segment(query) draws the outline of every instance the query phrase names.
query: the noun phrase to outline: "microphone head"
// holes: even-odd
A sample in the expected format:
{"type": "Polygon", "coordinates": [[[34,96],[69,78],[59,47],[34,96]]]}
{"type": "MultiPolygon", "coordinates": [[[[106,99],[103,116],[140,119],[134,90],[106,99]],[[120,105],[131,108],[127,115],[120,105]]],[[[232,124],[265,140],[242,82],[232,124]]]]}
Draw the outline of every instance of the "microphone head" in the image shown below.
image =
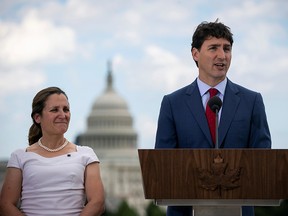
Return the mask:
{"type": "Polygon", "coordinates": [[[216,109],[218,111],[220,110],[222,106],[222,102],[220,98],[218,96],[214,96],[208,101],[208,105],[213,112],[216,113],[216,109]]]}

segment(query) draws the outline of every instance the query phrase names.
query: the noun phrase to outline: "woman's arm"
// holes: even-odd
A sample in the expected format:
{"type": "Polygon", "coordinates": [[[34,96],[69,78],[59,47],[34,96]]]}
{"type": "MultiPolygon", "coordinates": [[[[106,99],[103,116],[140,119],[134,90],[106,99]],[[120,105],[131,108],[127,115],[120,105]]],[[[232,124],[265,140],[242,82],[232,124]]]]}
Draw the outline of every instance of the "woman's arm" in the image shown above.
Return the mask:
{"type": "Polygon", "coordinates": [[[100,168],[99,163],[91,163],[86,167],[85,174],[85,190],[87,199],[87,203],[82,212],[79,216],[99,216],[103,214],[105,210],[105,202],[104,189],[100,174],[100,168]]]}
{"type": "Polygon", "coordinates": [[[17,216],[24,216],[24,214],[17,208],[21,194],[22,182],[22,173],[21,169],[9,167],[11,168],[7,168],[6,176],[3,185],[0,197],[0,215],[3,216],[12,216],[10,215],[17,216]]]}

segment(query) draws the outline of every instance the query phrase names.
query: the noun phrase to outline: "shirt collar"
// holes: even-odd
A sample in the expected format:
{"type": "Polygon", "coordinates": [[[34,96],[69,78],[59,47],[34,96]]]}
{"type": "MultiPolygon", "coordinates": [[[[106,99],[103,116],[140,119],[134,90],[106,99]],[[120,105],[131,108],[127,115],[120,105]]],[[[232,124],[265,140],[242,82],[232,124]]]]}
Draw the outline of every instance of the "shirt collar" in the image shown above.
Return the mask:
{"type": "Polygon", "coordinates": [[[208,85],[199,79],[199,77],[197,77],[197,82],[201,97],[205,94],[206,94],[209,89],[212,88],[216,88],[220,94],[224,95],[225,90],[227,82],[227,77],[225,77],[225,79],[216,85],[217,86],[212,87],[208,85]]]}

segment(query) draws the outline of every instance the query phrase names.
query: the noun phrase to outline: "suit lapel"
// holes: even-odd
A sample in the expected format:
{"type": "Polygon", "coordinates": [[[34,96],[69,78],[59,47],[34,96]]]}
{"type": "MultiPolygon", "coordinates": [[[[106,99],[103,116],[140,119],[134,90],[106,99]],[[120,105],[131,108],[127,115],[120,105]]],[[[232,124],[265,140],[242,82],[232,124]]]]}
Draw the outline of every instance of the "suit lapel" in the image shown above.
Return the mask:
{"type": "Polygon", "coordinates": [[[197,123],[203,132],[205,136],[209,142],[212,147],[215,145],[212,142],[212,141],[208,125],[206,118],[205,113],[203,106],[202,101],[197,83],[196,79],[189,87],[187,90],[186,95],[187,95],[186,99],[186,103],[191,111],[197,123]]]}
{"type": "Polygon", "coordinates": [[[224,139],[227,133],[232,121],[234,117],[238,106],[240,102],[240,99],[238,95],[237,97],[238,90],[236,86],[229,80],[227,80],[227,84],[224,97],[223,104],[223,109],[221,112],[221,117],[219,127],[219,148],[223,143],[224,139]]]}

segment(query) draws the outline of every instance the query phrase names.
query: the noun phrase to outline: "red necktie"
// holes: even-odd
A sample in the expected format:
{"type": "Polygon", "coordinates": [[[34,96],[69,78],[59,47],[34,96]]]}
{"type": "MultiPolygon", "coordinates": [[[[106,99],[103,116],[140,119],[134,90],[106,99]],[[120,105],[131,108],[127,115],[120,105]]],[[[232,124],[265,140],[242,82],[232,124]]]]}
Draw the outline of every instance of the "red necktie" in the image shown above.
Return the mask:
{"type": "MultiPolygon", "coordinates": [[[[216,114],[212,111],[208,105],[208,102],[206,105],[206,116],[208,123],[212,140],[215,145],[216,142],[216,114]]],[[[210,95],[210,97],[209,99],[214,96],[218,93],[218,90],[214,88],[210,88],[208,91],[210,95]]]]}

